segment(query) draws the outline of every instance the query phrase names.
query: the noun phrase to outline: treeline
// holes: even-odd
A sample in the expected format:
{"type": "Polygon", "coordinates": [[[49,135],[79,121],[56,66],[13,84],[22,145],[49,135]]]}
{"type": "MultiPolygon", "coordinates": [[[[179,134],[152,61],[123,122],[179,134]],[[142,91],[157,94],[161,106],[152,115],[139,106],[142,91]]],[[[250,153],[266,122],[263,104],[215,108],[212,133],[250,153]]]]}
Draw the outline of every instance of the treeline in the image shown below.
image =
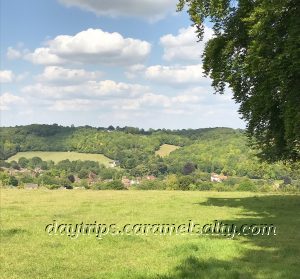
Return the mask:
{"type": "Polygon", "coordinates": [[[22,157],[17,161],[13,161],[9,163],[4,161],[0,162],[0,181],[3,186],[20,186],[29,183],[33,183],[53,189],[63,187],[70,189],[75,185],[86,188],[88,188],[90,184],[96,181],[102,181],[109,180],[116,181],[120,180],[125,173],[124,170],[116,168],[108,168],[94,161],[83,161],[79,160],[75,161],[64,160],[55,164],[53,161],[44,161],[38,157],[34,157],[29,159],[22,157]]]}
{"type": "Polygon", "coordinates": [[[56,125],[31,125],[29,126],[22,126],[5,128],[1,128],[0,143],[1,147],[0,154],[0,159],[5,160],[20,151],[74,151],[88,153],[96,153],[103,154],[111,159],[118,160],[123,168],[131,169],[148,160],[163,143],[167,143],[182,146],[191,144],[191,140],[186,137],[177,135],[174,133],[168,134],[159,130],[150,130],[147,136],[144,131],[136,128],[127,127],[123,128],[115,128],[111,127],[105,128],[95,128],[87,126],[83,127],[64,127],[56,125]]]}
{"type": "Polygon", "coordinates": [[[150,175],[158,177],[174,174],[179,175],[189,175],[194,172],[211,173],[211,172],[222,173],[229,176],[247,177],[251,179],[282,179],[287,176],[293,179],[300,179],[299,167],[286,165],[282,163],[272,164],[261,163],[255,156],[255,152],[247,146],[247,139],[242,130],[236,130],[228,128],[219,128],[176,130],[157,129],[146,130],[130,127],[119,128],[121,127],[96,128],[88,126],[78,127],[64,127],[57,125],[36,125],[1,128],[0,143],[1,147],[0,156],[3,160],[20,151],[74,151],[88,153],[98,153],[120,162],[120,167],[129,175],[135,177],[150,175]],[[159,149],[162,144],[173,144],[181,147],[164,158],[156,156],[155,151],[159,149]],[[187,168],[187,163],[194,167],[187,168]]]}
{"type": "Polygon", "coordinates": [[[129,189],[140,190],[153,190],[214,191],[236,191],[269,192],[277,191],[298,192],[300,188],[300,180],[293,180],[288,176],[282,176],[283,180],[279,183],[272,179],[251,179],[247,177],[230,177],[220,183],[212,182],[210,174],[202,171],[193,163],[186,163],[181,172],[176,174],[168,173],[162,174],[157,177],[151,176],[136,177],[131,175],[130,171],[124,169],[114,168],[106,168],[105,166],[93,161],[73,161],[65,160],[61,161],[56,164],[52,161],[43,161],[40,157],[35,157],[28,159],[21,157],[18,161],[6,162],[2,161],[0,165],[0,186],[10,186],[22,188],[32,185],[36,187],[45,187],[49,189],[72,189],[77,188],[99,190],[125,190],[129,189]]]}

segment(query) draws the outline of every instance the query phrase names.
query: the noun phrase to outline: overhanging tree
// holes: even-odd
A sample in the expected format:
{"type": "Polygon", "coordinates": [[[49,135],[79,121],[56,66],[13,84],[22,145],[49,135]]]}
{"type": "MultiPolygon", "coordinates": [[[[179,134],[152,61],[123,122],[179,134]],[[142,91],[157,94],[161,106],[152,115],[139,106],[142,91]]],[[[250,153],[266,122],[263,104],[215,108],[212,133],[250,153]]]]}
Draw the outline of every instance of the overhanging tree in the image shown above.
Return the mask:
{"type": "Polygon", "coordinates": [[[239,0],[235,1],[225,0],[179,0],[178,10],[182,11],[186,7],[192,21],[196,28],[199,40],[203,39],[204,21],[211,21],[215,35],[206,45],[203,55],[203,63],[204,73],[212,79],[212,85],[217,93],[224,93],[227,84],[232,90],[235,101],[240,104],[239,111],[247,124],[247,132],[252,144],[260,150],[259,156],[263,159],[272,162],[280,160],[287,161],[298,161],[300,157],[300,79],[299,75],[300,67],[300,8],[300,1],[296,0],[239,0]]]}

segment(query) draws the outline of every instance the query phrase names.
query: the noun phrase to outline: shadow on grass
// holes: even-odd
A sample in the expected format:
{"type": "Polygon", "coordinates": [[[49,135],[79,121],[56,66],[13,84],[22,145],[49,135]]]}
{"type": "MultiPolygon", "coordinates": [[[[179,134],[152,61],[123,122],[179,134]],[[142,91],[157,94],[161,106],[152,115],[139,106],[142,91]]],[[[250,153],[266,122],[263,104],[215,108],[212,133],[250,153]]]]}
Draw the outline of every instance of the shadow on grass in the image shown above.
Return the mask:
{"type": "Polygon", "coordinates": [[[19,228],[13,228],[11,229],[1,229],[0,232],[0,236],[1,238],[8,237],[12,237],[16,235],[27,233],[27,231],[19,228]]]}
{"type": "MultiPolygon", "coordinates": [[[[211,258],[203,260],[193,254],[187,257],[166,276],[157,276],[156,278],[168,279],[189,278],[217,278],[292,278],[300,278],[300,195],[272,195],[268,196],[258,196],[242,198],[209,198],[205,203],[199,203],[199,205],[219,207],[230,208],[243,208],[242,213],[234,219],[230,220],[219,220],[224,223],[241,225],[246,224],[272,224],[277,227],[276,236],[255,236],[237,237],[231,240],[226,241],[237,241],[241,249],[241,254],[232,260],[222,260],[211,258]]],[[[215,237],[210,237],[210,241],[214,241],[215,237]]]]}

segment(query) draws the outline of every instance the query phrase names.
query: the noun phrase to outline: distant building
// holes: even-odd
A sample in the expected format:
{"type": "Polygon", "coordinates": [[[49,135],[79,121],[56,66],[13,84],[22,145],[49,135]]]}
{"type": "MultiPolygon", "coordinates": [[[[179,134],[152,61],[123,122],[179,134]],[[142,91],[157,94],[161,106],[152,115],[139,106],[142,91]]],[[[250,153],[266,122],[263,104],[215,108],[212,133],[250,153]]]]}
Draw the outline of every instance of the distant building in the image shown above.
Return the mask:
{"type": "Polygon", "coordinates": [[[227,177],[229,176],[225,176],[221,174],[222,175],[219,175],[215,173],[211,173],[211,182],[221,182],[229,178],[227,177]]]}
{"type": "Polygon", "coordinates": [[[130,183],[132,185],[136,185],[140,184],[142,179],[140,178],[142,177],[138,177],[136,178],[131,180],[130,183]]]}
{"type": "Polygon", "coordinates": [[[38,184],[29,183],[25,183],[27,184],[24,184],[24,189],[30,189],[28,190],[38,189],[38,184]]]}
{"type": "Polygon", "coordinates": [[[122,180],[121,180],[124,186],[124,187],[129,188],[131,185],[131,180],[126,177],[122,177],[122,180]]]}
{"type": "Polygon", "coordinates": [[[152,180],[151,181],[156,179],[156,177],[152,175],[150,175],[146,176],[147,181],[148,180],[152,180]]]}
{"type": "Polygon", "coordinates": [[[109,164],[109,166],[113,168],[119,166],[119,161],[110,161],[109,164]]]}

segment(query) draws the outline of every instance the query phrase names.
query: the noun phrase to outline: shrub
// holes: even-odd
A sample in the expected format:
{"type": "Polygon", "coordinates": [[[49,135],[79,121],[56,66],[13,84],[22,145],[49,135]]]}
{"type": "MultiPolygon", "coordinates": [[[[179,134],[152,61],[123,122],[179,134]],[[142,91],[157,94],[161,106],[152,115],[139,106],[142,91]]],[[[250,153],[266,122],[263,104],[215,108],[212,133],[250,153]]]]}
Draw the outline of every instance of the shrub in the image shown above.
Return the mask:
{"type": "Polygon", "coordinates": [[[15,176],[10,176],[9,179],[8,184],[16,187],[17,185],[18,187],[19,182],[15,176]]]}
{"type": "Polygon", "coordinates": [[[166,189],[166,184],[161,181],[157,180],[153,181],[147,180],[146,180],[134,187],[135,189],[144,190],[161,190],[166,189]]]}
{"type": "Polygon", "coordinates": [[[257,186],[249,179],[245,179],[241,182],[240,182],[237,188],[238,191],[250,191],[254,192],[258,190],[257,186]]]}
{"type": "Polygon", "coordinates": [[[188,190],[190,185],[194,183],[194,179],[190,176],[183,176],[179,178],[179,189],[182,190],[188,190]]]}
{"type": "Polygon", "coordinates": [[[124,190],[126,189],[123,184],[120,180],[115,180],[113,181],[104,183],[106,188],[106,189],[119,190],[124,190]]]}
{"type": "Polygon", "coordinates": [[[213,184],[210,182],[201,182],[203,183],[199,183],[197,186],[197,190],[202,191],[208,191],[213,189],[213,184]]]}
{"type": "Polygon", "coordinates": [[[283,190],[281,191],[286,192],[290,192],[294,193],[299,192],[300,188],[295,185],[287,185],[281,189],[283,190]]]}

